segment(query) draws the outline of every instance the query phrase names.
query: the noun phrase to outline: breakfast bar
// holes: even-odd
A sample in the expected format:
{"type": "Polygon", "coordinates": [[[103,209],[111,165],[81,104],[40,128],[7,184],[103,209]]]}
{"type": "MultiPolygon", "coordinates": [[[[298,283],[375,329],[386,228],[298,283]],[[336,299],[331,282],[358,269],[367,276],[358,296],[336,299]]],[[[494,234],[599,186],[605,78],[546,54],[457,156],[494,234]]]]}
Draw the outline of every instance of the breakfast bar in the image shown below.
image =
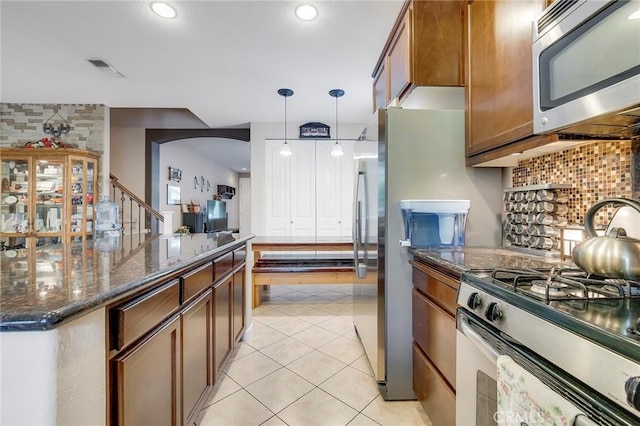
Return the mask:
{"type": "Polygon", "coordinates": [[[253,235],[214,234],[126,236],[27,248],[0,252],[1,297],[0,302],[0,379],[2,387],[0,424],[155,424],[172,419],[174,424],[191,424],[212,389],[226,359],[242,336],[249,319],[247,282],[245,275],[246,247],[253,235]],[[137,399],[132,396],[148,393],[152,388],[154,397],[151,401],[137,399]]]}

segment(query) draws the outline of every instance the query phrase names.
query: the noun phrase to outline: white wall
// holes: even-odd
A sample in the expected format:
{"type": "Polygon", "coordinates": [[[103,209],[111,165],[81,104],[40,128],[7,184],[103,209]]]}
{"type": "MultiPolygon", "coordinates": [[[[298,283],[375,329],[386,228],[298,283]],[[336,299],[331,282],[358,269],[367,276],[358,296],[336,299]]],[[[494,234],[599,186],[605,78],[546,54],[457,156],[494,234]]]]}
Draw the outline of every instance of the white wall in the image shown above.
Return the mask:
{"type": "Polygon", "coordinates": [[[105,308],[103,307],[52,330],[27,332],[21,331],[0,333],[0,424],[7,425],[104,425],[106,421],[106,402],[107,398],[105,341],[106,341],[105,308]]]}
{"type": "MultiPolygon", "coordinates": [[[[239,185],[238,173],[211,159],[203,156],[200,150],[193,149],[181,139],[160,145],[159,167],[160,175],[159,189],[160,193],[160,200],[159,211],[173,211],[173,230],[177,229],[182,223],[181,205],[167,205],[167,184],[179,186],[181,190],[181,199],[183,203],[192,202],[206,208],[206,200],[212,199],[217,193],[217,185],[226,185],[234,187],[237,193],[239,185]],[[168,181],[168,166],[182,170],[182,182],[168,181]],[[210,190],[201,191],[200,187],[194,189],[194,180],[196,176],[199,181],[202,176],[212,184],[210,190]]],[[[228,228],[239,228],[239,198],[238,195],[226,201],[228,217],[228,228]]],[[[210,152],[215,153],[214,146],[210,152]]]]}
{"type": "MultiPolygon", "coordinates": [[[[266,231],[266,222],[264,214],[266,207],[266,192],[267,194],[266,182],[265,139],[284,139],[284,128],[283,123],[251,123],[251,232],[257,235],[265,235],[266,231]]],[[[357,139],[360,135],[365,126],[365,123],[339,123],[339,137],[342,139],[357,139]]],[[[291,139],[296,139],[299,134],[299,127],[301,123],[289,123],[287,127],[287,137],[291,139]]],[[[333,125],[331,131],[332,136],[336,135],[333,125]]]]}
{"type": "Polygon", "coordinates": [[[150,128],[162,129],[183,128],[206,128],[206,125],[189,111],[181,109],[111,108],[110,113],[110,172],[116,176],[121,183],[143,199],[145,194],[145,167],[141,167],[145,161],[145,129],[150,128]]]}

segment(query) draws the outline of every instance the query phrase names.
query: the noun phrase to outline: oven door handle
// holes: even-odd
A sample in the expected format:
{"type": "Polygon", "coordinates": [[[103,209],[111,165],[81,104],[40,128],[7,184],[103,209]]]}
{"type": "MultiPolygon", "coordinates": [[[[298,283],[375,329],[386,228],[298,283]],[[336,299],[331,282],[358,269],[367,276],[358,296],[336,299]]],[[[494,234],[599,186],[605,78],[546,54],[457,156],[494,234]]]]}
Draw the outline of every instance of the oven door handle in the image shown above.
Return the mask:
{"type": "Polygon", "coordinates": [[[465,316],[461,316],[459,322],[458,320],[459,329],[489,360],[495,364],[497,363],[497,359],[500,354],[491,346],[476,332],[470,327],[468,320],[465,316]]]}

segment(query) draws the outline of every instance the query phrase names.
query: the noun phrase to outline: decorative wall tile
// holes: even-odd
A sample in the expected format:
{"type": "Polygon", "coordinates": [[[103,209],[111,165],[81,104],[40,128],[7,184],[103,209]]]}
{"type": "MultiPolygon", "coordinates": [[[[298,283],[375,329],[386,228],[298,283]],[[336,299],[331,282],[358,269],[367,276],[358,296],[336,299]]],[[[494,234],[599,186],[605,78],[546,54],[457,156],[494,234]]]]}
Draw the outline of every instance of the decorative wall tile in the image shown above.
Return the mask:
{"type": "MultiPolygon", "coordinates": [[[[63,124],[65,119],[70,123],[71,129],[69,133],[58,138],[70,147],[104,154],[105,116],[105,106],[98,104],[28,104],[0,103],[0,147],[19,147],[28,142],[33,142],[52,135],[44,134],[43,125],[48,119],[55,126],[63,124]]],[[[104,174],[102,158],[98,163],[99,175],[104,174]]],[[[103,188],[99,188],[100,193],[103,188]]],[[[97,180],[101,183],[102,179],[97,180]]]]}
{"type": "MultiPolygon", "coordinates": [[[[518,166],[513,169],[513,186],[518,187],[537,182],[544,183],[567,183],[572,185],[572,189],[567,190],[569,197],[568,205],[570,210],[567,216],[569,223],[583,223],[585,214],[591,205],[604,198],[616,197],[633,198],[632,164],[636,163],[632,161],[632,141],[599,141],[588,143],[569,150],[548,154],[517,162],[518,166]]],[[[597,214],[596,223],[606,225],[615,211],[615,208],[604,208],[597,214]]]]}

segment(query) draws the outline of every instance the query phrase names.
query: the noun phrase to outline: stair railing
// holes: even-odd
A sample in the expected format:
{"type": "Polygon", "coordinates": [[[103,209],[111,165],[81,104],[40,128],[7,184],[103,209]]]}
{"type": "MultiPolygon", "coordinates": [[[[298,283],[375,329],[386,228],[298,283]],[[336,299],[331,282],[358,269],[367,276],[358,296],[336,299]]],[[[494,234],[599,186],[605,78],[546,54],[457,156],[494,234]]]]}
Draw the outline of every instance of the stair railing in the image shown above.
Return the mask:
{"type": "Polygon", "coordinates": [[[111,197],[116,203],[120,200],[120,218],[124,234],[132,235],[136,234],[153,233],[151,234],[159,233],[160,226],[160,222],[164,222],[164,216],[137,196],[131,191],[119,182],[117,177],[110,173],[111,191],[111,197]]]}

